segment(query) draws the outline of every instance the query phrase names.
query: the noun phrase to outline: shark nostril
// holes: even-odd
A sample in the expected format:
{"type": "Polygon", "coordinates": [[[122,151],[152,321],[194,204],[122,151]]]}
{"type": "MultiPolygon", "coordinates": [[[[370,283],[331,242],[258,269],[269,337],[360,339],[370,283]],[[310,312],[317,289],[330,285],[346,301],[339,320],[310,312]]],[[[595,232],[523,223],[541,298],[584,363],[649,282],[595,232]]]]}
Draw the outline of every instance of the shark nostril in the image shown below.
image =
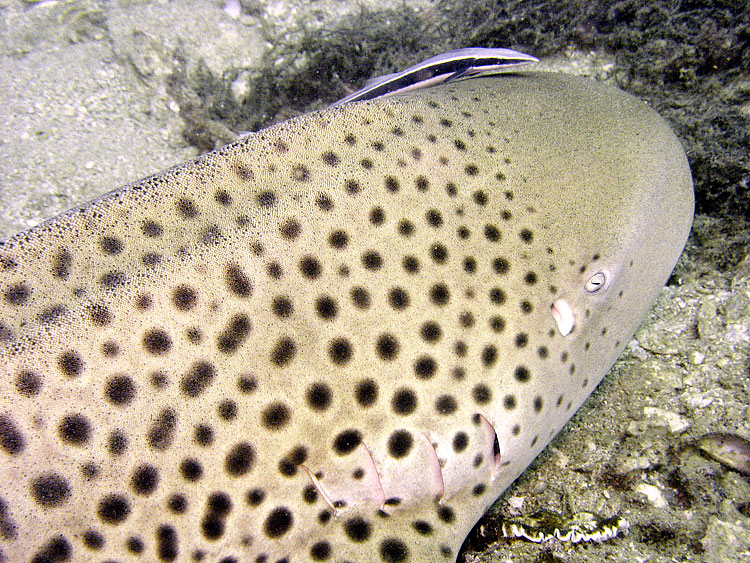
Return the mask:
{"type": "Polygon", "coordinates": [[[573,329],[575,322],[575,317],[573,311],[568,302],[564,299],[558,299],[552,304],[550,308],[552,315],[556,322],[559,331],[562,336],[567,336],[573,329]]]}

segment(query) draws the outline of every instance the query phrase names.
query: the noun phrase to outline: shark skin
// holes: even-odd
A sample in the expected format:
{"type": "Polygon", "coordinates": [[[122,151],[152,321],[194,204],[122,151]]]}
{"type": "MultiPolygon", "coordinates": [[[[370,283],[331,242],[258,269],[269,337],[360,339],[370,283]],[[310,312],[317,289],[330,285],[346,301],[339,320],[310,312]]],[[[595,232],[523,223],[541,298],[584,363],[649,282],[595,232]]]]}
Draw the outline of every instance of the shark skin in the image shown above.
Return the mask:
{"type": "Polygon", "coordinates": [[[634,333],[666,281],[684,246],[693,216],[692,182],[684,151],[666,123],[644,103],[616,89],[585,79],[549,73],[522,72],[466,79],[301,116],[71,210],[1,244],[0,257],[0,561],[381,562],[452,562],[473,524],[552,439],[602,379],[634,333]]]}

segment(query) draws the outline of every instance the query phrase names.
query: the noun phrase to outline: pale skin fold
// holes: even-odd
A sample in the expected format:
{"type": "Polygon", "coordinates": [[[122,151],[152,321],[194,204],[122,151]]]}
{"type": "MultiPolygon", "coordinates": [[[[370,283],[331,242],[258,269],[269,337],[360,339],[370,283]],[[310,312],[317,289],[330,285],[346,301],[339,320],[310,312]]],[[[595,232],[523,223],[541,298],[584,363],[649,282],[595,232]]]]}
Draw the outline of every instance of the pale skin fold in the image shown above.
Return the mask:
{"type": "Polygon", "coordinates": [[[546,73],[519,73],[465,80],[365,103],[347,105],[294,119],[193,161],[114,192],[8,240],[0,248],[0,561],[414,562],[454,561],[461,543],[478,518],[557,433],[603,377],[631,337],[667,279],[685,243],[693,215],[692,182],[683,149],[665,122],[640,100],[590,80],[546,73]],[[573,329],[564,337],[552,308],[574,316],[573,329]]]}

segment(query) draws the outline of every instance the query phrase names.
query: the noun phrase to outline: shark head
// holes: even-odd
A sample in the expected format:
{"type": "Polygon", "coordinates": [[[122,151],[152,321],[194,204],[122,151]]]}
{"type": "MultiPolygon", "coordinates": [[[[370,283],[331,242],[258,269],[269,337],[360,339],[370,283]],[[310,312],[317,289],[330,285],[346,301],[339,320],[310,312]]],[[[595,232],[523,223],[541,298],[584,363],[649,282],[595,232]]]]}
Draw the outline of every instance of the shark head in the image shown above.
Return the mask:
{"type": "Polygon", "coordinates": [[[687,238],[693,211],[692,186],[684,153],[669,127],[643,103],[615,89],[585,79],[531,72],[451,81],[438,86],[337,107],[282,123],[203,157],[114,192],[5,241],[0,250],[0,559],[11,561],[362,561],[391,563],[453,561],[466,534],[486,509],[553,437],[596,386],[631,337],[669,275],[687,238]]]}

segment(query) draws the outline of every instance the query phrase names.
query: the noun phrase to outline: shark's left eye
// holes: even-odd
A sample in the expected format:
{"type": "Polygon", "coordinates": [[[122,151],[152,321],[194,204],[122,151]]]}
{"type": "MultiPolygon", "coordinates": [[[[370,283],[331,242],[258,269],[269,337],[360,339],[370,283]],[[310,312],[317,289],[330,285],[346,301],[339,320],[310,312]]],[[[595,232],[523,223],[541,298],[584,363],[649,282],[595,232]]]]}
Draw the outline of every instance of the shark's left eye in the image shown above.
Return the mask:
{"type": "Polygon", "coordinates": [[[589,294],[601,293],[605,290],[609,283],[609,274],[605,271],[601,271],[594,274],[586,283],[584,287],[585,292],[589,294]]]}

